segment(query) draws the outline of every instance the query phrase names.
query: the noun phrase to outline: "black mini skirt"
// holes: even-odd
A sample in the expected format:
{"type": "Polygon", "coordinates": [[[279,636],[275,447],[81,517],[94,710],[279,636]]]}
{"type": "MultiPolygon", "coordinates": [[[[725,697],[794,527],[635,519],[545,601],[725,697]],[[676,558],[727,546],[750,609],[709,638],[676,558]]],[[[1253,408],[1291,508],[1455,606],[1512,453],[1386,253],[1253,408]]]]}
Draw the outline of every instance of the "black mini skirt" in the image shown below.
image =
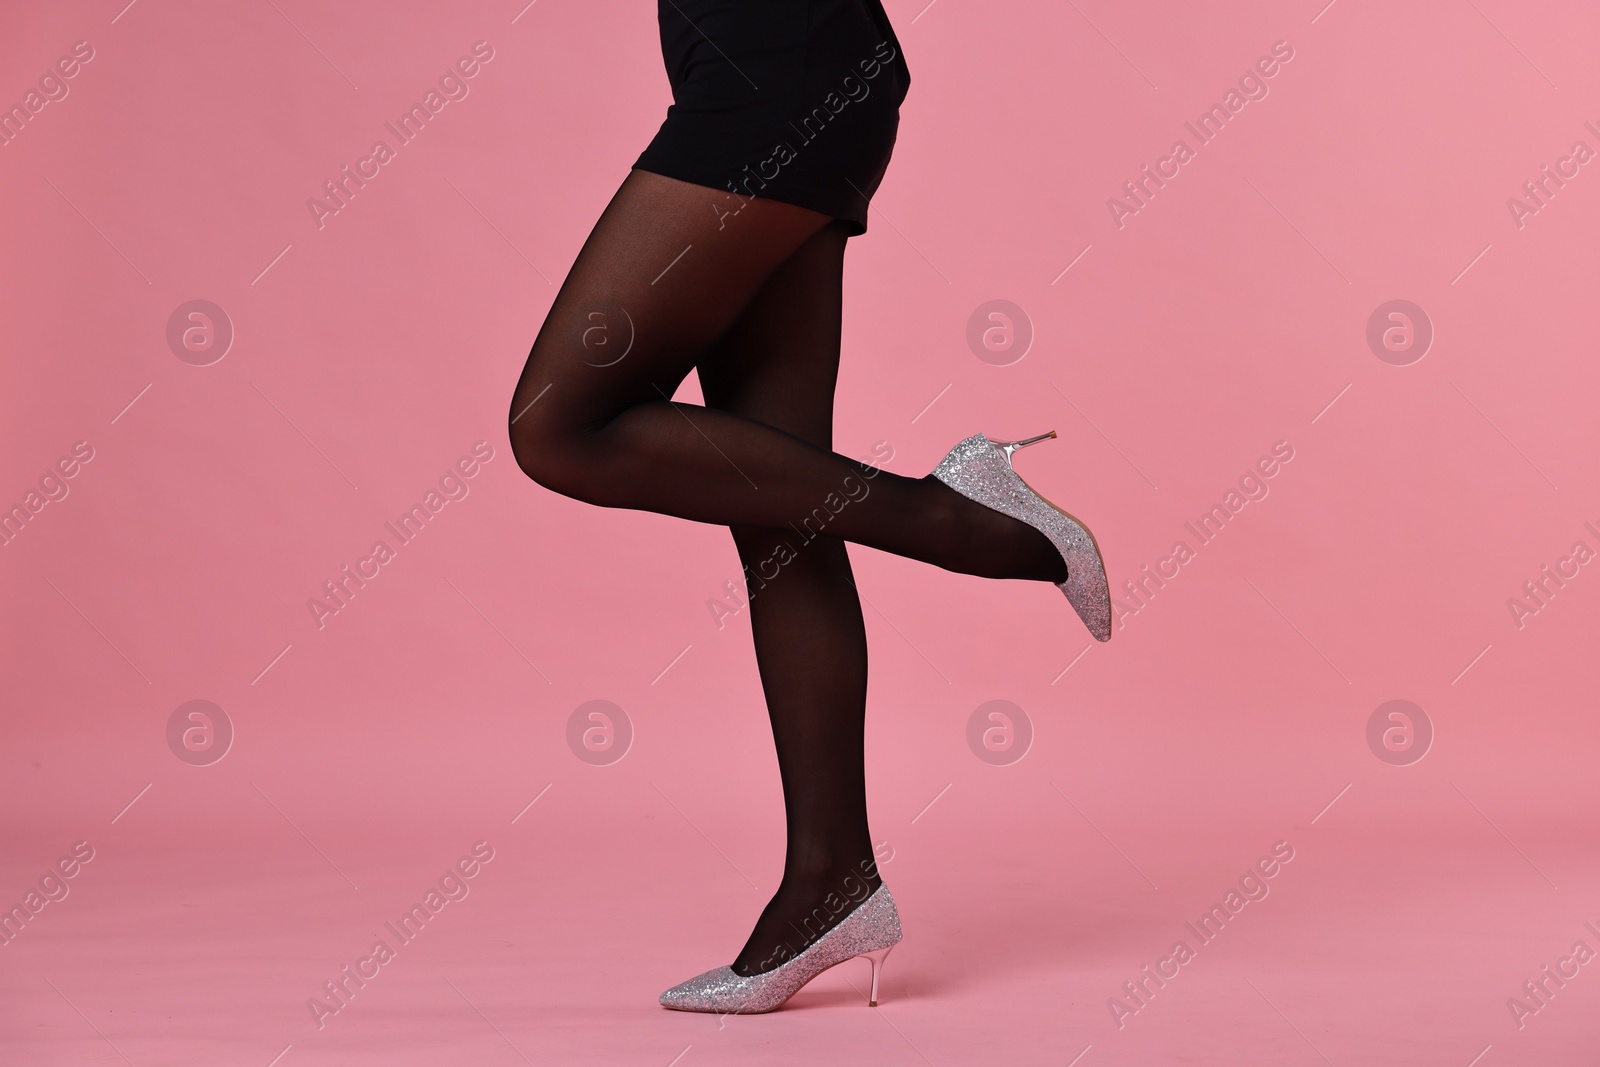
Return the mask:
{"type": "Polygon", "coordinates": [[[658,17],[663,56],[674,100],[658,133],[633,166],[742,198],[768,198],[800,206],[846,221],[856,235],[866,231],[868,202],[883,178],[896,137],[899,112],[911,79],[901,49],[879,0],[658,0],[658,17]]]}

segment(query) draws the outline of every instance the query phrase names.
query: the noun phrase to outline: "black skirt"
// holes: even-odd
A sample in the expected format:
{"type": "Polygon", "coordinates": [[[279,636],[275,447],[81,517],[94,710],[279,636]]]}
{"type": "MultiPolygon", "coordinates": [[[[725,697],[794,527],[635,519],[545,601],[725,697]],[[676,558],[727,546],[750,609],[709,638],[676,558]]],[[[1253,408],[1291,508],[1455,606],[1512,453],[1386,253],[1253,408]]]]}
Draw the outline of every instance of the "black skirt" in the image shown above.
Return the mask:
{"type": "Polygon", "coordinates": [[[897,133],[899,109],[909,87],[909,72],[880,0],[658,0],[658,16],[663,55],[674,100],[658,133],[633,166],[739,197],[768,198],[804,207],[848,222],[856,235],[866,231],[868,201],[883,178],[897,133]]]}

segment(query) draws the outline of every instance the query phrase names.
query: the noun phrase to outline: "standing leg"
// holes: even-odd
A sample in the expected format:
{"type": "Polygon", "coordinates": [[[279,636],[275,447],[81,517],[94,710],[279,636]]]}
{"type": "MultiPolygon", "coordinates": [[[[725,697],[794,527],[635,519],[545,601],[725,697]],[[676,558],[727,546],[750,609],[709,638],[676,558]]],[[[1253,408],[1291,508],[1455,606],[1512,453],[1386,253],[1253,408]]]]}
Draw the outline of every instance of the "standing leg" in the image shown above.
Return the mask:
{"type": "MultiPolygon", "coordinates": [[[[737,525],[731,529],[747,576],[751,625],[782,778],[788,838],[783,879],[732,967],[743,976],[771,969],[804,949],[880,885],[867,824],[863,747],[867,676],[867,647],[862,615],[844,541],[811,531],[737,525]]],[[[834,392],[839,360],[842,262],[848,231],[836,222],[814,235],[774,272],[732,328],[698,365],[707,407],[760,422],[822,449],[831,449],[834,392]]]]}

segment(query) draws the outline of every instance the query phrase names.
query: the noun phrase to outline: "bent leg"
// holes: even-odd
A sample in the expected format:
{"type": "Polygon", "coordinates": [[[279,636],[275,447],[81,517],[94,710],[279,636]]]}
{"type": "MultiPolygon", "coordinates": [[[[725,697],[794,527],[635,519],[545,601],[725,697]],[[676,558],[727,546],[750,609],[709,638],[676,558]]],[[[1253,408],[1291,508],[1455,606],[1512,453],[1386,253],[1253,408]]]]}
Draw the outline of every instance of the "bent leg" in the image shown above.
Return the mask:
{"type": "Polygon", "coordinates": [[[735,413],[669,402],[674,390],[698,360],[735,322],[776,269],[831,220],[813,211],[771,200],[746,200],[734,215],[719,214],[721,202],[738,203],[704,188],[646,172],[632,172],[600,218],[558,294],[519,381],[511,409],[510,436],[517,461],[531,477],[556,491],[600,505],[641,509],[719,525],[777,528],[801,524],[829,499],[852,500],[828,524],[834,536],[959,571],[985,576],[1065,580],[1065,566],[1046,537],[1028,525],[976,504],[931,478],[912,479],[870,469],[799,437],[735,413]]]}

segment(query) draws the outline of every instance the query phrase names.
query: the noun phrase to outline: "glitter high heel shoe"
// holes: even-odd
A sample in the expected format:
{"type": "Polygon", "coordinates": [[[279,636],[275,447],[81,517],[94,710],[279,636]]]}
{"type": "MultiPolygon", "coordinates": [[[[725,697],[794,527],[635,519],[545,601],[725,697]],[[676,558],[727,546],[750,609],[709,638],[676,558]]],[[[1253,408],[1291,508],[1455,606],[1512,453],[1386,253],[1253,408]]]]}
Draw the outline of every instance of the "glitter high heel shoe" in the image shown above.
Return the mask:
{"type": "Polygon", "coordinates": [[[868,1006],[877,1006],[879,976],[884,959],[903,936],[897,909],[886,885],[882,886],[803,952],[772,970],[747,977],[736,974],[729,966],[721,966],[664,991],[659,998],[661,1004],[670,1009],[725,1014],[753,1014],[773,1011],[818,974],[838,964],[857,957],[865,957],[871,962],[871,989],[868,1006]]]}
{"type": "Polygon", "coordinates": [[[933,471],[933,476],[963,495],[991,509],[1028,523],[1049,537],[1068,566],[1069,578],[1057,584],[1095,639],[1104,642],[1111,638],[1111,616],[1108,585],[1098,545],[1086,526],[1039,495],[1016,474],[1011,463],[1012,452],[1057,436],[1052,432],[1015,442],[997,442],[980,433],[959,442],[933,471]]]}

